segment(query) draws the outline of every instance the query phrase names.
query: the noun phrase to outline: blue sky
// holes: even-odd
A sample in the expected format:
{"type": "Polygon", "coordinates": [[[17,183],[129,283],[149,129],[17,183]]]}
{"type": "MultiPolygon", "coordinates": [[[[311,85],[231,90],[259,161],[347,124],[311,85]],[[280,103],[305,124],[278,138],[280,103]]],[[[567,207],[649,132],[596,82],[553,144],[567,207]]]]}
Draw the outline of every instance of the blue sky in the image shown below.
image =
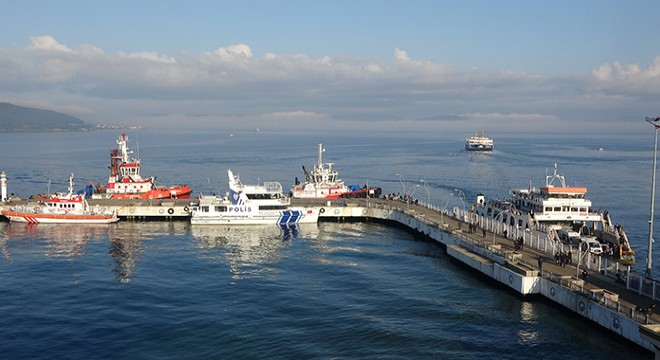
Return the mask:
{"type": "Polygon", "coordinates": [[[606,131],[644,131],[643,118],[660,114],[660,2],[654,1],[332,1],[27,1],[5,2],[0,32],[0,101],[66,112],[93,123],[118,123],[173,127],[183,123],[193,128],[286,128],[303,124],[303,131],[342,127],[364,128],[474,131],[483,127],[498,131],[530,131],[545,125],[561,131],[578,128],[592,129],[595,122],[606,131]]]}

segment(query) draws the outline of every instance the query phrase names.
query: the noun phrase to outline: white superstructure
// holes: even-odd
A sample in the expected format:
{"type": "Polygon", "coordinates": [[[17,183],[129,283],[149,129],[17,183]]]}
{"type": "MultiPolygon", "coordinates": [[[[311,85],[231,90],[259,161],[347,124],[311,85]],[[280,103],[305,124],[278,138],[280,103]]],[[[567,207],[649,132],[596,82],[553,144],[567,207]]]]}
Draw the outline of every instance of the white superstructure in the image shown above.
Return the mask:
{"type": "Polygon", "coordinates": [[[608,244],[625,261],[634,261],[634,253],[630,247],[626,234],[622,226],[613,224],[608,212],[594,211],[592,207],[592,202],[586,197],[587,187],[570,187],[566,185],[565,178],[557,173],[557,166],[555,162],[553,174],[546,176],[545,186],[539,189],[532,187],[531,182],[528,188],[510,190],[510,198],[504,199],[487,200],[482,194],[477,195],[477,202],[474,207],[474,214],[478,217],[492,219],[500,223],[521,231],[532,231],[542,234],[552,240],[570,242],[570,239],[562,239],[560,235],[571,231],[579,233],[582,238],[596,237],[600,242],[608,244]]]}
{"type": "Polygon", "coordinates": [[[192,209],[191,224],[233,225],[276,224],[316,223],[318,219],[318,211],[313,208],[299,207],[291,207],[291,199],[283,193],[281,184],[277,182],[266,182],[256,185],[245,185],[241,183],[239,176],[228,170],[230,193],[224,197],[200,195],[199,204],[192,209]]]}
{"type": "Polygon", "coordinates": [[[67,193],[63,193],[55,194],[45,201],[37,204],[25,205],[18,205],[4,210],[0,213],[8,218],[11,222],[38,223],[76,223],[99,224],[107,224],[117,222],[118,218],[116,212],[107,210],[103,208],[94,209],[89,207],[83,195],[75,194],[73,190],[74,185],[73,178],[73,173],[69,178],[69,185],[67,193]]]}
{"type": "Polygon", "coordinates": [[[493,140],[485,136],[483,130],[480,134],[478,133],[466,139],[465,149],[469,151],[492,151],[494,147],[494,143],[493,140]]]}

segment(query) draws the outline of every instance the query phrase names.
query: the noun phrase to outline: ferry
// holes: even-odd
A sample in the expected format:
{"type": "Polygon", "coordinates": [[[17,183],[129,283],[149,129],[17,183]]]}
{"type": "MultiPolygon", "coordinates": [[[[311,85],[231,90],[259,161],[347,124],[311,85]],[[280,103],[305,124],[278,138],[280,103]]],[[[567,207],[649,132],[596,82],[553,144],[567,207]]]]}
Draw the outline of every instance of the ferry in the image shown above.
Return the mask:
{"type": "Polygon", "coordinates": [[[584,243],[583,247],[596,254],[602,253],[611,256],[622,263],[633,264],[635,260],[635,253],[631,248],[624,229],[621,225],[613,223],[608,211],[593,211],[592,202],[586,197],[587,187],[570,187],[566,185],[565,176],[557,174],[557,166],[555,162],[553,174],[546,174],[545,186],[538,189],[531,186],[531,181],[528,188],[511,190],[508,199],[487,200],[483,194],[478,194],[474,208],[474,213],[477,218],[482,217],[487,218],[508,226],[517,231],[532,231],[556,242],[562,242],[576,245],[584,243]],[[606,247],[603,251],[601,244],[606,247]]]}
{"type": "Polygon", "coordinates": [[[69,178],[69,185],[67,193],[57,193],[53,195],[45,201],[40,201],[34,204],[28,203],[14,206],[1,211],[1,214],[6,217],[12,222],[18,222],[34,224],[42,223],[61,224],[109,224],[119,221],[116,212],[107,210],[104,208],[90,208],[83,195],[74,193],[73,173],[69,178]]]}
{"type": "Polygon", "coordinates": [[[186,199],[190,198],[192,191],[187,185],[178,185],[169,187],[161,186],[156,186],[154,177],[144,178],[141,175],[141,164],[140,159],[131,158],[129,155],[133,153],[127,146],[128,138],[125,133],[122,133],[117,140],[118,148],[110,150],[110,174],[106,187],[98,186],[91,198],[98,199],[165,199],[169,198],[178,199],[186,199]]]}
{"type": "Polygon", "coordinates": [[[466,139],[465,149],[469,151],[492,151],[494,147],[494,143],[493,140],[485,136],[483,130],[480,134],[476,132],[475,136],[472,136],[466,139]]]}
{"type": "Polygon", "coordinates": [[[324,198],[328,199],[345,198],[367,198],[365,197],[377,198],[381,196],[382,188],[367,188],[367,186],[361,187],[358,185],[353,185],[349,186],[345,184],[344,180],[340,179],[338,172],[333,167],[334,163],[323,164],[323,154],[324,150],[322,144],[318,144],[318,161],[309,173],[303,164],[302,168],[306,178],[304,182],[299,182],[297,178],[290,192],[292,197],[297,198],[324,198]]]}
{"type": "Polygon", "coordinates": [[[319,212],[313,208],[291,206],[291,198],[283,193],[282,186],[279,182],[268,181],[257,185],[245,185],[241,183],[239,175],[235,175],[229,168],[228,175],[230,192],[225,197],[219,197],[215,195],[205,196],[200,194],[198,204],[191,208],[191,224],[196,225],[251,225],[272,224],[283,225],[303,223],[317,223],[319,212]]]}

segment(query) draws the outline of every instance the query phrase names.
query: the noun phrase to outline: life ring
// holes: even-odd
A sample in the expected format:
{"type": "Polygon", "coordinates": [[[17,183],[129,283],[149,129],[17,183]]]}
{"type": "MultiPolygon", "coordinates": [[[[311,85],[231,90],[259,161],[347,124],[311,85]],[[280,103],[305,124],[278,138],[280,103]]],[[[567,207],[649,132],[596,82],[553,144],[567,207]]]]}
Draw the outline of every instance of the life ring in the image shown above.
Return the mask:
{"type": "Polygon", "coordinates": [[[383,211],[383,217],[387,217],[388,215],[388,211],[384,210],[386,211],[383,211]]]}
{"type": "Polygon", "coordinates": [[[174,213],[174,209],[172,208],[170,208],[166,211],[168,211],[168,215],[169,213],[170,215],[174,213]]]}
{"type": "Polygon", "coordinates": [[[339,209],[335,209],[334,213],[337,215],[341,212],[340,211],[339,209]]]}
{"type": "Polygon", "coordinates": [[[132,207],[130,208],[129,209],[129,213],[132,214],[134,213],[134,208],[132,207]]]}
{"type": "Polygon", "coordinates": [[[188,212],[189,211],[189,207],[188,206],[184,206],[183,210],[184,212],[188,212]]]}
{"type": "Polygon", "coordinates": [[[363,215],[366,215],[367,214],[367,210],[365,209],[363,209],[362,212],[363,215]]]}
{"type": "Polygon", "coordinates": [[[153,195],[151,195],[150,194],[149,199],[153,199],[153,195]]]}
{"type": "Polygon", "coordinates": [[[162,209],[159,209],[159,213],[162,214],[164,213],[164,209],[160,208],[162,209]]]}
{"type": "Polygon", "coordinates": [[[322,214],[326,211],[324,210],[326,209],[322,208],[318,211],[322,214]]]}

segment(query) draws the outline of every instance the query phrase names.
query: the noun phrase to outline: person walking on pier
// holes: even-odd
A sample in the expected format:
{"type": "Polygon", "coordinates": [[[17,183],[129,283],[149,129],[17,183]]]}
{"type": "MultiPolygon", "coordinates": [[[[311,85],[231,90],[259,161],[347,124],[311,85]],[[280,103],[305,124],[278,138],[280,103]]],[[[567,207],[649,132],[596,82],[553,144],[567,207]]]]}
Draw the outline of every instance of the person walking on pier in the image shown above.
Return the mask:
{"type": "Polygon", "coordinates": [[[539,256],[538,259],[538,266],[540,270],[542,270],[543,262],[543,260],[541,256],[539,256]]]}
{"type": "Polygon", "coordinates": [[[486,237],[486,230],[484,227],[483,231],[483,235],[481,236],[486,237]]]}

